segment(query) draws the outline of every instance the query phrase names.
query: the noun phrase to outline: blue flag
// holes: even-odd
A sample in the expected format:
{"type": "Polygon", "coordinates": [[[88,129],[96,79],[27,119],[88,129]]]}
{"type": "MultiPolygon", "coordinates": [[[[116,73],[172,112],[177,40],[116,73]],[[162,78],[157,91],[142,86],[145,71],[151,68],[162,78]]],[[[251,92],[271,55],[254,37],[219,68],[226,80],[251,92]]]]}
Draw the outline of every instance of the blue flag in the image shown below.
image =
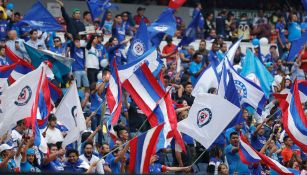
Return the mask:
{"type": "Polygon", "coordinates": [[[118,9],[118,6],[116,5],[111,4],[110,1],[111,0],[87,0],[87,4],[88,8],[89,9],[93,20],[94,20],[100,17],[102,13],[109,9],[114,8],[118,9]]]}
{"type": "Polygon", "coordinates": [[[291,46],[287,59],[287,61],[294,61],[297,56],[302,48],[303,48],[304,45],[307,41],[307,32],[305,32],[300,39],[295,40],[291,42],[291,46]]]}
{"type": "Polygon", "coordinates": [[[271,90],[271,86],[274,80],[273,76],[271,74],[265,67],[261,62],[259,59],[258,60],[249,48],[246,52],[246,56],[245,60],[242,65],[242,67],[241,76],[245,77],[249,79],[253,79],[252,81],[258,85],[262,90],[267,98],[269,98],[271,90]]]}
{"type": "MultiPolygon", "coordinates": [[[[236,106],[240,108],[240,98],[232,75],[226,67],[225,62],[223,64],[222,73],[219,85],[218,91],[218,95],[222,96],[230,102],[236,106]]],[[[243,117],[242,116],[242,111],[240,111],[233,119],[228,125],[227,128],[231,127],[244,121],[243,117]]]]}
{"type": "Polygon", "coordinates": [[[18,26],[21,26],[27,24],[32,28],[34,29],[38,29],[42,31],[57,31],[62,29],[62,27],[55,19],[45,7],[38,1],[36,3],[32,5],[31,9],[26,13],[24,17],[18,24],[18,26]]]}
{"type": "Polygon", "coordinates": [[[197,28],[198,28],[201,15],[200,14],[202,13],[198,12],[196,16],[195,15],[192,21],[189,25],[187,29],[185,31],[182,39],[178,45],[178,47],[189,45],[191,42],[195,41],[197,32],[197,28]]]}
{"type": "Polygon", "coordinates": [[[142,20],[134,38],[129,47],[129,49],[127,53],[127,63],[133,62],[135,60],[141,56],[146,52],[148,51],[150,47],[150,43],[147,30],[147,27],[144,21],[144,19],[142,19],[142,20]]]}
{"type": "Polygon", "coordinates": [[[31,60],[32,65],[37,68],[41,63],[48,60],[52,65],[52,71],[59,82],[62,82],[62,76],[67,75],[71,70],[72,69],[58,60],[47,54],[44,54],[38,50],[26,44],[25,43],[25,47],[28,54],[31,60]]]}
{"type": "Polygon", "coordinates": [[[301,0],[304,8],[307,13],[307,0],[301,0]]]}
{"type": "Polygon", "coordinates": [[[152,43],[155,47],[158,47],[164,36],[167,35],[173,36],[175,34],[176,30],[176,20],[174,16],[173,17],[174,9],[168,8],[161,13],[157,20],[152,23],[151,24],[148,28],[149,36],[152,43]]]}

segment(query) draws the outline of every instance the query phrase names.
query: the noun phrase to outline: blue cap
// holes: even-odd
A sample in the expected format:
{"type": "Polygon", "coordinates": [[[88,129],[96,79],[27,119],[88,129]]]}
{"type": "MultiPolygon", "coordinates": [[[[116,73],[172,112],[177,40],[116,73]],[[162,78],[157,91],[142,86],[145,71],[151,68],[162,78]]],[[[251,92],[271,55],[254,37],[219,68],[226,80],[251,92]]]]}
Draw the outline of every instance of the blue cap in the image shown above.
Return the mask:
{"type": "Polygon", "coordinates": [[[27,150],[27,155],[35,155],[35,153],[34,149],[30,148],[27,150]]]}

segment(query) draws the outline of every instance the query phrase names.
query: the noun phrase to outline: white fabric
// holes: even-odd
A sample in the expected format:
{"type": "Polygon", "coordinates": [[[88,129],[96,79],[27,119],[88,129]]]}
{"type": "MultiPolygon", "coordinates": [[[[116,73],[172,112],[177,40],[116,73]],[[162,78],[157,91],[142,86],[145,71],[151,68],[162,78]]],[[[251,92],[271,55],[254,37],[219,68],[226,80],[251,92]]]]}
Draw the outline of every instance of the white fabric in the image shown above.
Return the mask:
{"type": "Polygon", "coordinates": [[[83,153],[81,156],[79,156],[80,159],[84,161],[90,165],[91,165],[95,162],[99,161],[97,165],[92,171],[91,173],[104,174],[104,170],[103,165],[105,164],[105,160],[103,159],[100,160],[97,156],[93,155],[92,156],[90,162],[84,155],[83,153]]]}
{"type": "Polygon", "coordinates": [[[209,148],[218,136],[232,120],[236,116],[240,109],[228,101],[223,98],[223,97],[211,94],[198,94],[195,99],[193,104],[189,112],[188,118],[185,119],[178,123],[178,129],[179,131],[188,135],[192,137],[197,141],[201,143],[205,148],[209,148]],[[200,122],[200,118],[202,111],[209,111],[212,113],[207,112],[204,121],[209,121],[205,125],[204,122],[200,122]]]}
{"type": "MultiPolygon", "coordinates": [[[[35,98],[37,89],[41,86],[39,83],[41,76],[44,77],[46,66],[45,64],[41,64],[41,66],[35,70],[25,75],[21,78],[16,81],[16,82],[6,89],[0,97],[1,104],[0,105],[0,111],[3,111],[0,114],[0,135],[5,134],[9,130],[13,128],[16,124],[16,122],[27,117],[31,116],[31,111],[35,98]]],[[[43,78],[41,82],[43,82],[43,78]]]]}
{"type": "Polygon", "coordinates": [[[96,48],[92,47],[91,46],[90,50],[88,50],[86,49],[85,55],[86,59],[85,60],[85,64],[86,68],[100,69],[99,68],[99,63],[98,54],[98,50],[96,48]]]}
{"type": "Polygon", "coordinates": [[[64,139],[62,134],[60,130],[56,128],[55,127],[54,129],[48,128],[46,132],[46,136],[45,138],[47,142],[47,143],[51,143],[55,144],[57,142],[62,142],[64,139]]]}

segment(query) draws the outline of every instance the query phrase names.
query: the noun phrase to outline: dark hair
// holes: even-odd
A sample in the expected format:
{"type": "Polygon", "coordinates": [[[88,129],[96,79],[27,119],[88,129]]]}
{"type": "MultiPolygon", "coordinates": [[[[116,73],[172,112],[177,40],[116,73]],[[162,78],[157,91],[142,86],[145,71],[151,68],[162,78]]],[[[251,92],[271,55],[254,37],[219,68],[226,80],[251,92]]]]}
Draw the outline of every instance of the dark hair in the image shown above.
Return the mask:
{"type": "Polygon", "coordinates": [[[238,135],[238,133],[237,132],[233,132],[230,134],[230,138],[234,135],[238,135]]]}
{"type": "Polygon", "coordinates": [[[208,93],[213,94],[214,92],[214,91],[218,90],[216,88],[212,87],[210,89],[209,87],[208,93]]]}
{"type": "Polygon", "coordinates": [[[81,138],[81,142],[85,142],[91,134],[91,132],[84,132],[83,134],[82,132],[81,138]]]}
{"type": "Polygon", "coordinates": [[[125,126],[121,125],[116,125],[115,124],[114,129],[116,132],[119,139],[120,137],[120,131],[125,130],[127,131],[127,128],[125,126]]]}
{"type": "Polygon", "coordinates": [[[55,121],[57,120],[56,116],[54,114],[50,114],[48,118],[48,122],[55,121]]]}
{"type": "Polygon", "coordinates": [[[200,55],[203,55],[201,54],[197,51],[197,52],[194,53],[193,58],[194,59],[195,59],[200,55]]]}
{"type": "Polygon", "coordinates": [[[185,89],[188,85],[192,85],[192,83],[190,82],[186,82],[184,86],[185,89]]]}
{"type": "Polygon", "coordinates": [[[23,124],[24,124],[24,120],[20,120],[18,121],[17,122],[17,126],[19,126],[23,124]]]}
{"type": "Polygon", "coordinates": [[[85,11],[83,14],[83,18],[89,14],[91,13],[89,11],[85,11]]]}
{"type": "Polygon", "coordinates": [[[37,29],[32,29],[29,33],[31,36],[34,32],[38,32],[38,30],[37,29]]]}
{"type": "Polygon", "coordinates": [[[53,143],[48,143],[50,144],[47,144],[49,150],[53,147],[57,147],[57,145],[53,143]]]}
{"type": "Polygon", "coordinates": [[[87,145],[91,145],[93,148],[94,146],[92,142],[86,142],[83,146],[82,150],[83,148],[84,150],[87,145]]]}
{"type": "Polygon", "coordinates": [[[117,14],[115,17],[115,18],[120,17],[121,17],[121,14],[117,14]]]}
{"type": "Polygon", "coordinates": [[[61,42],[61,38],[57,36],[56,36],[54,37],[53,38],[53,42],[55,39],[59,39],[60,43],[61,42]]]}
{"type": "Polygon", "coordinates": [[[15,11],[14,16],[21,16],[20,12],[16,12],[15,11]]]}
{"type": "Polygon", "coordinates": [[[220,151],[222,151],[220,147],[216,145],[214,145],[211,149],[209,153],[210,157],[218,157],[220,153],[220,151]]]}
{"type": "Polygon", "coordinates": [[[291,137],[288,136],[284,136],[283,141],[284,142],[285,142],[291,137]]]}
{"type": "Polygon", "coordinates": [[[71,153],[75,153],[78,157],[79,156],[79,152],[78,151],[74,149],[71,149],[66,152],[66,157],[68,157],[71,153]]]}

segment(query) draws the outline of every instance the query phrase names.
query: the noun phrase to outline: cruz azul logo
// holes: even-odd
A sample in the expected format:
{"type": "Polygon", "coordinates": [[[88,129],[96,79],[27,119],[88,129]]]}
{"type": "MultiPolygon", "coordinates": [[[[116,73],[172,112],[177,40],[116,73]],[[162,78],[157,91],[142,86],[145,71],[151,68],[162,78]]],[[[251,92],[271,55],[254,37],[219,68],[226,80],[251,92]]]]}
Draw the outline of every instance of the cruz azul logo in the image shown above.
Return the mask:
{"type": "Polygon", "coordinates": [[[247,98],[247,90],[244,84],[241,82],[237,80],[234,80],[234,83],[236,87],[237,91],[239,95],[240,100],[241,102],[242,98],[247,98]]]}
{"type": "Polygon", "coordinates": [[[197,117],[197,124],[199,128],[201,128],[206,125],[211,121],[212,117],[212,113],[210,109],[209,108],[205,108],[203,109],[202,109],[198,112],[197,117]]]}
{"type": "Polygon", "coordinates": [[[168,30],[168,26],[164,25],[157,25],[159,26],[155,26],[154,29],[159,31],[163,32],[167,30],[168,30]]]}
{"type": "Polygon", "coordinates": [[[32,94],[32,91],[30,87],[28,86],[24,86],[26,87],[22,88],[21,93],[20,91],[18,98],[17,96],[17,101],[13,102],[15,103],[15,105],[19,106],[23,106],[27,104],[31,98],[32,94]]]}
{"type": "Polygon", "coordinates": [[[139,56],[143,55],[143,54],[145,50],[145,44],[140,40],[138,39],[133,43],[132,48],[133,52],[132,52],[134,56],[139,56]]]}

